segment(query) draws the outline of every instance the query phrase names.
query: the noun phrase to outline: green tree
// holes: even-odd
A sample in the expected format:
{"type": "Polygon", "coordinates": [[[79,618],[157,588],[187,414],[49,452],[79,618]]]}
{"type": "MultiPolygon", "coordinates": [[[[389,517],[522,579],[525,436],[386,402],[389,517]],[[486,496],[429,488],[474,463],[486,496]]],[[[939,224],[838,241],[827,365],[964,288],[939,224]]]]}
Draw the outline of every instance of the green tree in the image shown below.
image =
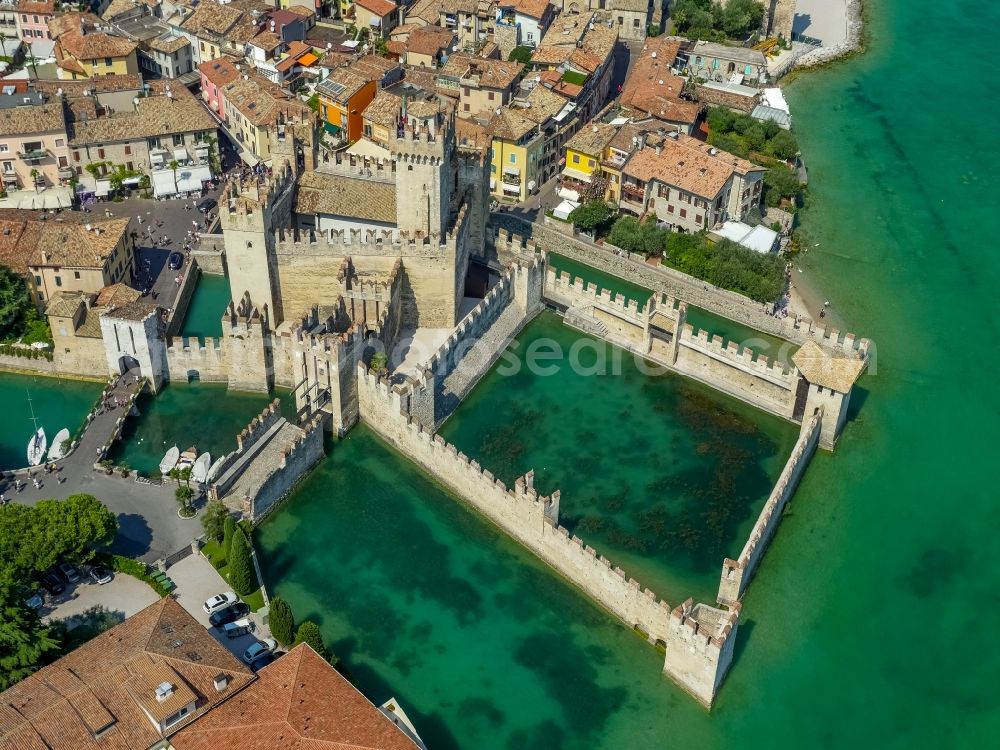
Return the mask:
{"type": "Polygon", "coordinates": [[[255,574],[252,561],[250,544],[245,532],[238,526],[232,538],[230,553],[228,557],[228,577],[234,591],[241,596],[245,596],[253,592],[257,587],[255,574]]]}
{"type": "Polygon", "coordinates": [[[235,518],[228,514],[224,521],[222,547],[224,557],[228,561],[230,555],[232,542],[237,528],[235,518]]]}
{"type": "Polygon", "coordinates": [[[530,64],[532,53],[532,48],[525,46],[516,46],[509,55],[508,60],[525,64],[530,64]]]}
{"type": "Polygon", "coordinates": [[[386,368],[388,363],[388,358],[385,352],[381,351],[377,351],[372,355],[369,368],[379,373],[386,368]]]}
{"type": "Polygon", "coordinates": [[[615,214],[614,206],[602,200],[598,200],[579,205],[569,214],[568,219],[576,227],[584,231],[593,232],[607,225],[615,214]]]}
{"type": "Polygon", "coordinates": [[[760,29],[765,11],[763,4],[754,0],[728,0],[721,14],[721,27],[725,34],[731,38],[742,37],[760,29]]]}
{"type": "Polygon", "coordinates": [[[220,541],[224,539],[224,529],[226,520],[230,517],[229,510],[221,501],[213,500],[207,504],[203,513],[201,521],[207,537],[214,541],[220,541]]]}
{"type": "Polygon", "coordinates": [[[796,139],[789,131],[779,129],[769,141],[767,149],[769,153],[778,158],[784,160],[791,159],[799,152],[799,148],[796,139]]]}
{"type": "Polygon", "coordinates": [[[295,638],[294,618],[290,607],[286,601],[275,596],[270,602],[269,623],[272,635],[279,643],[286,646],[292,644],[295,638]]]}
{"type": "Polygon", "coordinates": [[[305,620],[297,629],[295,639],[295,645],[302,643],[306,643],[320,656],[331,664],[336,664],[339,660],[334,655],[329,652],[324,643],[321,632],[317,624],[309,620],[305,620]]]}
{"type": "Polygon", "coordinates": [[[768,169],[764,176],[764,198],[767,206],[775,207],[779,205],[782,198],[797,199],[801,192],[802,187],[797,174],[790,169],[782,165],[775,165],[768,169]]]}
{"type": "Polygon", "coordinates": [[[178,486],[175,491],[175,497],[181,508],[183,513],[189,513],[192,511],[191,504],[194,494],[194,489],[186,485],[184,486],[178,486]]]}
{"type": "Polygon", "coordinates": [[[666,231],[656,225],[655,220],[640,223],[635,217],[623,216],[616,221],[608,237],[609,241],[614,245],[632,253],[640,253],[648,257],[662,254],[664,249],[666,231]]]}
{"type": "MultiPolygon", "coordinates": [[[[0,582],[0,690],[5,690],[34,672],[47,661],[58,654],[59,643],[42,623],[37,613],[25,604],[27,592],[10,577],[6,569],[0,582]]],[[[4,515],[10,508],[2,508],[0,515],[4,515]]]]}
{"type": "Polygon", "coordinates": [[[27,312],[32,306],[27,286],[23,278],[6,266],[0,265],[0,339],[6,339],[17,338],[23,331],[27,312]]]}

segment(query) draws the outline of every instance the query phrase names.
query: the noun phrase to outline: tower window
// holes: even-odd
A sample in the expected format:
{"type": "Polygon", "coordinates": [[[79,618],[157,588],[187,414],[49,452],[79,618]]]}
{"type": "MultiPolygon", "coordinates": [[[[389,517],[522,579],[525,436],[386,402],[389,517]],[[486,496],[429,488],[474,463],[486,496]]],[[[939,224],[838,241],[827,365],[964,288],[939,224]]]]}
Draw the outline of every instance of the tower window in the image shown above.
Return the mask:
{"type": "Polygon", "coordinates": [[[413,166],[411,165],[407,165],[407,169],[408,171],[412,171],[413,170],[413,166]]]}

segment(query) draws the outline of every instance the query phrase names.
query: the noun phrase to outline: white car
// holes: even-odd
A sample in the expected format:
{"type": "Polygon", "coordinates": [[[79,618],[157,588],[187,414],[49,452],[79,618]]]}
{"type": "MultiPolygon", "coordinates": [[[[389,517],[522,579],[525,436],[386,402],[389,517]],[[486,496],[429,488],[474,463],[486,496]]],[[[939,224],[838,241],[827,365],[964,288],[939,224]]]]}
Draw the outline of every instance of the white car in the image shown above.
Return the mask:
{"type": "Polygon", "coordinates": [[[234,592],[229,591],[214,596],[207,600],[203,604],[203,611],[207,614],[211,614],[238,601],[238,598],[234,592]]]}
{"type": "Polygon", "coordinates": [[[268,638],[256,642],[247,648],[243,655],[243,659],[248,665],[264,654],[273,652],[276,647],[276,640],[268,638]]]}

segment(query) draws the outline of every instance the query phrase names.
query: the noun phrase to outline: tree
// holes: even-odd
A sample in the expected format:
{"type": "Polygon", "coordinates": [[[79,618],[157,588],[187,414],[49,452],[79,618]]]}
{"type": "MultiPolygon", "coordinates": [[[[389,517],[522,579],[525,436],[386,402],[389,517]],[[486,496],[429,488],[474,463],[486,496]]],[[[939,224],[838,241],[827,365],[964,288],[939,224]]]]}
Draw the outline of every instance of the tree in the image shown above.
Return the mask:
{"type": "Polygon", "coordinates": [[[569,214],[568,219],[576,227],[584,231],[593,232],[608,224],[615,212],[614,206],[602,200],[581,204],[569,214]]]}
{"type": "Polygon", "coordinates": [[[376,351],[371,358],[370,369],[379,372],[383,371],[387,366],[388,362],[388,358],[385,352],[381,351],[376,351]]]}
{"type": "Polygon", "coordinates": [[[317,624],[307,619],[301,624],[296,632],[295,641],[295,645],[302,643],[306,643],[320,656],[331,664],[335,664],[340,660],[329,652],[324,643],[321,632],[317,624]]]}
{"type": "MultiPolygon", "coordinates": [[[[12,579],[7,577],[8,571],[4,571],[4,578],[0,580],[0,690],[5,690],[34,672],[51,657],[58,654],[59,642],[50,635],[48,628],[43,625],[37,613],[25,603],[27,592],[12,579]]],[[[2,515],[9,509],[4,507],[2,515]]]]}
{"type": "Polygon", "coordinates": [[[38,177],[42,174],[37,168],[33,168],[30,172],[30,176],[32,177],[33,185],[37,194],[38,191],[38,177]]]}
{"type": "Polygon", "coordinates": [[[172,170],[173,175],[173,179],[175,192],[177,191],[177,171],[180,166],[178,160],[171,160],[167,166],[172,170]]]}
{"type": "Polygon", "coordinates": [[[290,607],[283,599],[276,597],[271,599],[269,621],[272,636],[280,643],[287,646],[294,642],[295,636],[294,618],[290,607]]]}
{"type": "Polygon", "coordinates": [[[800,151],[795,137],[788,131],[779,129],[772,137],[767,145],[767,149],[771,154],[780,159],[785,160],[791,159],[800,151]]]}
{"type": "Polygon", "coordinates": [[[23,331],[26,313],[31,304],[28,288],[23,278],[8,267],[0,265],[0,339],[17,338],[23,331]]]}
{"type": "Polygon", "coordinates": [[[193,515],[191,504],[192,499],[194,495],[194,490],[189,485],[178,486],[175,491],[175,497],[181,508],[181,512],[187,517],[193,515]]]}
{"type": "Polygon", "coordinates": [[[215,500],[207,504],[202,516],[202,524],[208,538],[214,541],[220,541],[224,539],[224,529],[226,520],[231,517],[228,509],[221,501],[215,500]]]}
{"type": "Polygon", "coordinates": [[[525,46],[516,46],[509,55],[508,60],[521,63],[526,65],[530,63],[532,54],[532,48],[525,46]]]}
{"type": "Polygon", "coordinates": [[[723,31],[732,38],[745,36],[759,29],[761,26],[765,11],[764,6],[755,0],[729,0],[722,11],[721,26],[723,31]]]}
{"type": "Polygon", "coordinates": [[[657,226],[654,219],[641,224],[638,219],[626,215],[616,221],[608,237],[609,242],[631,253],[640,253],[648,257],[662,254],[664,249],[666,230],[657,226]]]}
{"type": "Polygon", "coordinates": [[[9,571],[14,580],[26,579],[50,567],[63,558],[87,559],[93,554],[94,548],[110,544],[119,526],[116,518],[94,495],[74,494],[63,500],[43,500],[33,507],[20,505],[5,506],[0,514],[0,570],[9,571]]]}
{"type": "Polygon", "coordinates": [[[797,174],[783,165],[774,165],[764,174],[765,202],[767,206],[775,207],[779,205],[782,198],[795,199],[801,192],[801,184],[797,174]]]}
{"type": "Polygon", "coordinates": [[[256,578],[251,557],[251,550],[249,540],[242,528],[237,527],[232,539],[230,553],[228,557],[228,577],[234,591],[241,596],[245,596],[257,589],[256,578]]]}
{"type": "Polygon", "coordinates": [[[228,560],[230,555],[232,542],[237,528],[235,518],[228,514],[224,521],[223,528],[222,549],[225,559],[228,560]]]}

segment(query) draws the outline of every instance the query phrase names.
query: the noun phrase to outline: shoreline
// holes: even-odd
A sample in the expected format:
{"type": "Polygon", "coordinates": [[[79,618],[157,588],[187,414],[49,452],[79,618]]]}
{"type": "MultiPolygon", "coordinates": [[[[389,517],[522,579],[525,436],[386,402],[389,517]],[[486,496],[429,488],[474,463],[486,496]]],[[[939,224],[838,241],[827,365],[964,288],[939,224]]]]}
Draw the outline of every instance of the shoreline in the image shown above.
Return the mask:
{"type": "Polygon", "coordinates": [[[822,47],[807,53],[795,61],[789,73],[795,70],[821,66],[853,55],[864,51],[864,7],[863,0],[846,0],[846,10],[847,37],[843,42],[829,47],[822,47]]]}

